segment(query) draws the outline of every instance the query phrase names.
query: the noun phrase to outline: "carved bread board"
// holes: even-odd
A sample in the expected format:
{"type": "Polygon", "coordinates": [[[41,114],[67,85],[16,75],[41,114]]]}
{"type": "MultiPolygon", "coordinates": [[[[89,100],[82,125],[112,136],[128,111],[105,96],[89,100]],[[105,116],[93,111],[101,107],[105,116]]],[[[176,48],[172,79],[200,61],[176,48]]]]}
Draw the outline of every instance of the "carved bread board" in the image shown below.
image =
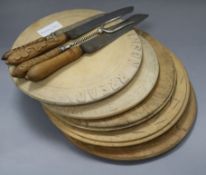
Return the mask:
{"type": "MultiPolygon", "coordinates": [[[[186,84],[183,89],[185,89],[185,95],[181,96],[184,98],[182,107],[175,115],[174,112],[173,120],[170,122],[173,123],[169,128],[165,129],[163,127],[163,132],[158,137],[154,137],[152,140],[146,141],[142,143],[130,146],[120,145],[116,147],[100,146],[94,144],[90,144],[83,142],[79,139],[75,139],[69,135],[64,133],[66,137],[83,150],[99,157],[115,160],[137,160],[150,158],[161,154],[168,151],[174,147],[184,138],[191,128],[196,116],[196,103],[194,91],[190,89],[190,85],[187,74],[184,68],[180,62],[171,51],[164,47],[164,48],[172,58],[174,60],[177,71],[177,85],[170,101],[166,105],[158,114],[161,115],[164,111],[168,109],[172,102],[176,101],[175,96],[174,97],[179,85],[186,84]],[[178,116],[179,119],[177,120],[174,119],[178,116]],[[179,74],[183,74],[183,76],[179,76],[179,74]],[[182,82],[185,81],[185,83],[182,82]]],[[[143,32],[142,35],[147,35],[147,40],[150,41],[155,39],[143,32]]],[[[179,104],[176,103],[173,107],[179,104]]],[[[107,131],[108,135],[111,133],[107,131]]],[[[160,71],[161,69],[161,63],[160,65],[160,71]]],[[[153,44],[153,49],[155,46],[153,44]]],[[[154,118],[147,121],[148,122],[154,118]]]]}
{"type": "Polygon", "coordinates": [[[192,90],[188,106],[187,107],[180,119],[172,128],[162,135],[148,142],[143,143],[141,144],[128,147],[121,147],[117,148],[105,147],[96,146],[83,143],[68,136],[66,136],[70,141],[83,150],[87,152],[96,156],[108,159],[115,160],[139,160],[151,158],[158,156],[172,149],[173,148],[182,141],[189,132],[193,125],[196,117],[197,106],[194,91],[192,90]]]}
{"type": "MultiPolygon", "coordinates": [[[[176,89],[171,100],[169,102],[166,107],[152,118],[139,125],[134,126],[123,130],[119,130],[112,132],[98,132],[100,133],[89,131],[81,130],[77,128],[71,126],[63,122],[60,117],[56,116],[47,110],[46,112],[55,125],[64,133],[74,138],[86,143],[101,146],[114,147],[125,146],[129,146],[138,144],[146,142],[159,136],[165,132],[173,126],[177,121],[180,117],[184,111],[188,102],[190,91],[189,79],[181,63],[174,57],[173,58],[177,72],[177,82],[176,89]]],[[[129,115],[129,110],[126,114],[129,115]]],[[[138,104],[137,106],[134,108],[138,108],[138,104]]]]}
{"type": "MultiPolygon", "coordinates": [[[[148,119],[154,115],[163,108],[171,97],[176,86],[176,73],[172,57],[169,53],[169,51],[155,39],[151,40],[148,39],[152,37],[144,33],[144,36],[152,45],[157,55],[158,61],[161,67],[159,77],[156,85],[153,90],[146,99],[139,104],[137,108],[130,109],[130,115],[126,112],[114,116],[96,120],[83,120],[71,119],[67,117],[62,116],[60,112],[56,112],[57,115],[70,124],[74,126],[79,128],[97,131],[106,131],[126,128],[134,125],[144,121],[144,120],[148,119]]],[[[53,112],[52,108],[48,108],[49,110],[53,112]]],[[[143,32],[138,32],[141,33],[143,36],[143,32]]]]}
{"type": "MultiPolygon", "coordinates": [[[[47,78],[42,81],[34,83],[30,81],[22,79],[13,78],[18,88],[31,97],[45,103],[61,105],[74,105],[85,104],[97,101],[107,97],[117,92],[129,83],[137,72],[141,64],[142,56],[142,51],[140,38],[138,36],[135,31],[131,31],[120,37],[120,38],[94,54],[86,54],[76,61],[62,68],[47,78]]],[[[13,48],[17,47],[36,39],[40,37],[37,31],[51,23],[57,21],[64,26],[70,25],[74,23],[102,12],[94,10],[78,9],[80,10],[70,10],[57,13],[48,16],[39,20],[28,27],[21,33],[13,45],[13,48]]]]}
{"type": "Polygon", "coordinates": [[[115,115],[115,114],[119,114],[135,106],[141,102],[146,97],[147,97],[154,87],[157,81],[159,73],[159,64],[155,52],[148,42],[140,36],[143,50],[143,54],[142,63],[140,69],[131,82],[124,88],[109,98],[93,103],[83,105],[79,106],[62,106],[42,104],[51,111],[58,114],[58,115],[62,115],[66,117],[71,117],[77,119],[100,119],[115,115]]]}

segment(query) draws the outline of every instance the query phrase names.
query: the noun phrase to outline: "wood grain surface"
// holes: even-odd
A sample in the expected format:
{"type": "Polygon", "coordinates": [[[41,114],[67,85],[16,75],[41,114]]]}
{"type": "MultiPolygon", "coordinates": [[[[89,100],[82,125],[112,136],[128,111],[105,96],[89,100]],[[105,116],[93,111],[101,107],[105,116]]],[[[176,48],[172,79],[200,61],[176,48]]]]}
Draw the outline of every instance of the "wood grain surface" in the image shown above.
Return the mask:
{"type": "Polygon", "coordinates": [[[139,125],[126,129],[120,131],[108,132],[90,132],[85,130],[81,130],[71,126],[67,124],[60,120],[60,118],[47,110],[46,111],[48,115],[55,125],[66,134],[76,139],[89,144],[97,145],[101,146],[114,147],[127,146],[139,144],[153,139],[159,136],[171,128],[178,120],[184,111],[188,102],[190,91],[190,87],[188,77],[186,72],[183,66],[177,58],[171,53],[172,57],[174,61],[177,72],[177,83],[175,92],[172,98],[164,109],[153,117],[153,118],[139,125]]]}
{"type": "MultiPolygon", "coordinates": [[[[86,54],[76,61],[62,68],[46,79],[39,82],[33,82],[22,79],[13,78],[18,88],[28,95],[42,102],[61,105],[69,105],[84,104],[97,101],[113,94],[121,89],[128,84],[128,83],[134,76],[140,67],[142,58],[142,51],[140,38],[138,36],[135,31],[131,31],[120,37],[120,38],[94,54],[86,54]]],[[[81,9],[79,10],[69,10],[50,15],[34,23],[23,31],[19,36],[13,45],[14,48],[34,40],[40,37],[37,33],[37,30],[55,21],[59,22],[64,26],[70,25],[74,23],[99,13],[98,11],[81,9]]]]}
{"type": "Polygon", "coordinates": [[[68,107],[62,106],[42,104],[51,111],[58,114],[58,115],[62,115],[66,117],[70,117],[82,119],[95,119],[106,118],[114,115],[119,114],[135,106],[141,102],[151,92],[155,85],[157,81],[159,73],[159,66],[157,58],[155,53],[153,49],[150,45],[145,39],[141,38],[141,41],[143,49],[143,57],[142,64],[140,69],[131,82],[124,88],[112,96],[103,100],[93,103],[85,105],[68,107]]]}
{"type": "Polygon", "coordinates": [[[83,143],[68,136],[65,136],[70,140],[77,146],[83,150],[91,154],[108,159],[117,160],[138,160],[151,158],[162,154],[170,150],[175,147],[178,143],[180,143],[189,132],[195,120],[196,116],[197,107],[195,95],[193,90],[192,90],[188,106],[187,107],[180,119],[172,128],[162,135],[148,142],[138,145],[136,145],[128,147],[112,148],[96,146],[83,143]]]}

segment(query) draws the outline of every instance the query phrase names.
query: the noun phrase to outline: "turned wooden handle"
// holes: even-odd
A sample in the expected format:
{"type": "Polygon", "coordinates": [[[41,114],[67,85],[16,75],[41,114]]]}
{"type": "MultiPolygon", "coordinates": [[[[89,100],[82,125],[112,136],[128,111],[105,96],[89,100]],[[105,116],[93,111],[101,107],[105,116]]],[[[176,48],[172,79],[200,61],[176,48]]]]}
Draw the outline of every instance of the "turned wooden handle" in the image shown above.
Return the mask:
{"type": "Polygon", "coordinates": [[[62,67],[75,60],[79,58],[80,58],[83,53],[82,49],[80,47],[76,47],[69,49],[55,57],[43,62],[38,64],[34,66],[27,72],[26,79],[33,81],[39,81],[47,77],[53,73],[55,72],[62,67]]]}
{"type": "Polygon", "coordinates": [[[56,48],[51,50],[39,56],[33,58],[17,65],[12,72],[12,75],[13,77],[24,78],[29,69],[35,65],[47,60],[56,56],[61,53],[60,47],[59,49],[58,47],[56,48]]]}
{"type": "Polygon", "coordinates": [[[17,65],[34,57],[39,55],[44,52],[48,50],[56,47],[61,44],[65,43],[67,39],[67,37],[63,32],[62,34],[56,35],[50,35],[46,37],[42,37],[34,41],[23,46],[21,46],[10,51],[2,57],[7,60],[5,61],[9,64],[17,65]]]}

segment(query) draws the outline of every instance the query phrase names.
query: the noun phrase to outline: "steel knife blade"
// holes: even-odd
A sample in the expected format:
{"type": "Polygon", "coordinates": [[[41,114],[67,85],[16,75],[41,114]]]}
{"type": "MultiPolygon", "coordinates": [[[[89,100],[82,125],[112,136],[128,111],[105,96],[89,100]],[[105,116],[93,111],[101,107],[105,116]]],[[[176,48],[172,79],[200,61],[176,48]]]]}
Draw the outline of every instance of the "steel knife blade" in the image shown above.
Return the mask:
{"type": "Polygon", "coordinates": [[[68,28],[68,31],[65,27],[64,32],[70,39],[74,39],[81,36],[82,35],[88,32],[109,20],[111,20],[111,19],[119,16],[123,16],[133,11],[134,7],[130,6],[127,7],[123,8],[122,8],[112,12],[103,14],[104,15],[98,15],[91,20],[87,20],[81,24],[76,26],[75,28],[68,28]]]}
{"type": "MultiPolygon", "coordinates": [[[[120,30],[113,33],[105,33],[98,36],[93,39],[90,40],[84,43],[80,46],[83,51],[87,53],[92,53],[102,48],[118,38],[129,31],[133,29],[134,26],[141,22],[149,16],[146,14],[136,14],[138,15],[134,15],[127,19],[125,22],[128,21],[132,21],[132,23],[126,27],[120,30]]],[[[120,24],[121,26],[121,23],[120,24]]]]}

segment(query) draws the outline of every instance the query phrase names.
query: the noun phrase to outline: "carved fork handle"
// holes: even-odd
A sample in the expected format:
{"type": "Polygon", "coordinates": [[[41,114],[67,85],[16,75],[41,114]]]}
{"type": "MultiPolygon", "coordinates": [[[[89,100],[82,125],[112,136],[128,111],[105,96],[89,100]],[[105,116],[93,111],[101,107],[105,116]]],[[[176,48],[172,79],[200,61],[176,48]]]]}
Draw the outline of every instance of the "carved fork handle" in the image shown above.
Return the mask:
{"type": "Polygon", "coordinates": [[[65,43],[67,41],[67,37],[64,33],[60,33],[62,34],[56,35],[52,34],[46,37],[42,37],[32,42],[14,49],[8,52],[4,55],[2,59],[6,59],[6,61],[9,65],[10,64],[16,65],[28,60],[41,54],[44,52],[54,48],[61,44],[65,43]]]}
{"type": "Polygon", "coordinates": [[[27,72],[26,79],[33,81],[39,81],[49,76],[55,72],[59,69],[75,60],[79,58],[83,55],[83,50],[78,46],[79,47],[74,47],[65,51],[57,56],[48,60],[38,64],[34,66],[27,72]]]}

